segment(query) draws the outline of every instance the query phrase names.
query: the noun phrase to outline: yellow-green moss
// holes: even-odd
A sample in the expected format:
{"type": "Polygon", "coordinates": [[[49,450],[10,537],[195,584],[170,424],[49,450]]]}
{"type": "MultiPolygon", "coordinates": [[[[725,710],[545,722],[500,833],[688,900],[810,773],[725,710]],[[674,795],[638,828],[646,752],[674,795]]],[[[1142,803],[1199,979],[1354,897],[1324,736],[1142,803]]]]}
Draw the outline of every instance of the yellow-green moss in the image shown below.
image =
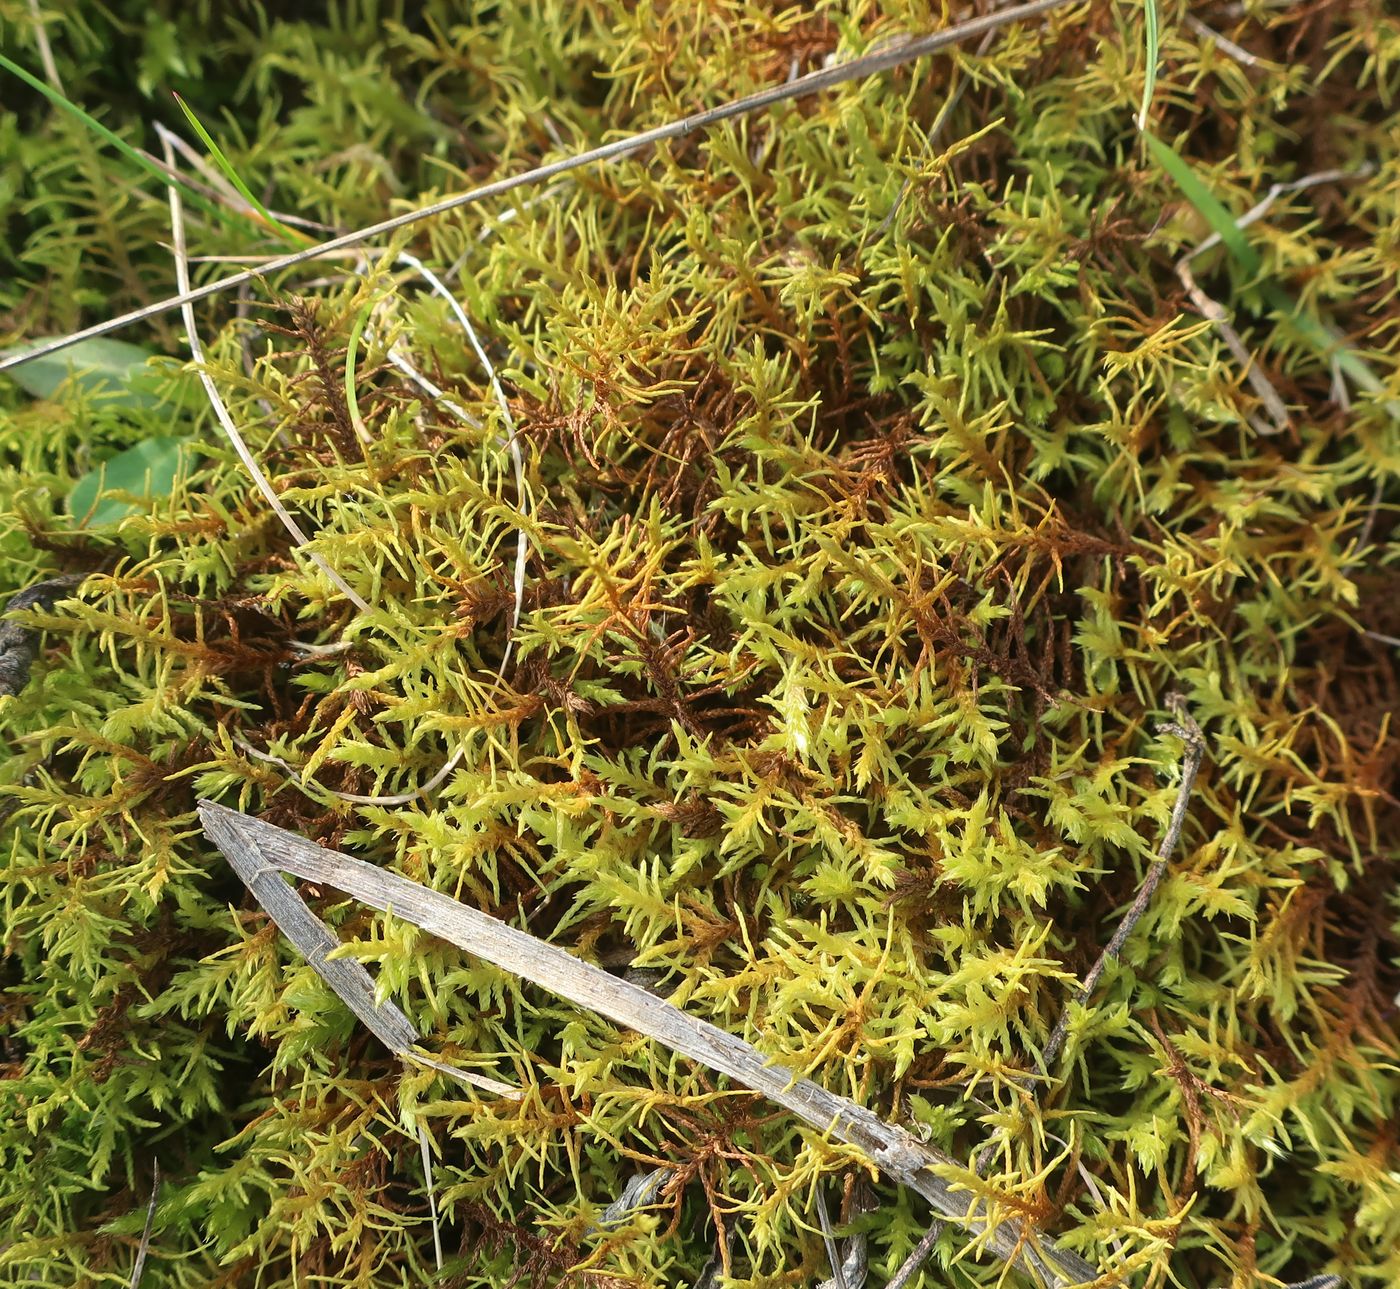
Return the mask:
{"type": "MultiPolygon", "coordinates": [[[[1397,1032],[1400,652],[1369,631],[1400,636],[1399,433],[1384,393],[1340,398],[1327,362],[1270,313],[1271,284],[1334,325],[1395,397],[1400,25],[1381,3],[1276,7],[1166,4],[1152,128],[1237,215],[1279,184],[1323,168],[1372,172],[1281,198],[1248,232],[1259,274],[1216,251],[1195,266],[1291,409],[1289,431],[1262,437],[1239,364],[1184,294],[1173,264],[1210,230],[1143,149],[1133,121],[1145,77],[1138,5],[1087,3],[957,52],[585,173],[400,235],[458,293],[502,375],[527,468],[517,494],[499,407],[449,308],[378,248],[364,277],[335,259],[196,310],[223,398],[318,553],[373,607],[361,616],[287,539],[177,363],[166,366],[167,405],[137,413],[74,392],[39,403],[0,377],[0,586],[90,571],[79,597],[24,617],[48,635],[30,687],[2,703],[0,1285],[126,1283],[156,1160],[163,1176],[146,1286],[423,1284],[433,1250],[410,1112],[431,1128],[454,1284],[691,1284],[715,1250],[714,1212],[732,1232],[732,1285],[806,1285],[827,1274],[812,1187],[866,1207],[873,1284],[882,1284],[925,1229],[921,1206],[873,1182],[771,1107],[408,928],[322,894],[315,900],[437,1050],[533,1088],[523,1107],[466,1101],[449,1083],[403,1072],[278,938],[195,826],[193,799],[206,794],[408,874],[614,968],[655,968],[673,1000],[884,1114],[918,1122],[961,1159],[999,1132],[994,1172],[1065,1243],[1138,1285],[1249,1289],[1336,1270],[1359,1289],[1400,1283],[1397,1032]],[[1170,875],[1037,1098],[1020,1081],[1140,882],[1176,795],[1180,741],[1155,729],[1180,692],[1209,744],[1170,875]],[[195,436],[198,462],[175,495],[111,529],[76,532],[62,499],[96,460],[153,433],[195,436]],[[630,1174],[660,1162],[687,1170],[684,1198],[603,1237],[588,1228],[630,1174]],[[361,343],[355,399],[373,443],[361,447],[341,385],[348,334],[371,301],[391,311],[361,343]],[[384,363],[387,316],[411,359],[473,417],[469,425],[384,363]],[[332,795],[409,792],[461,747],[461,766],[429,800],[352,807],[332,795]],[[521,622],[502,683],[517,531],[531,546],[521,622]],[[1218,26],[1258,61],[1238,62],[1186,16],[1218,26]],[[957,83],[967,87],[937,140],[924,135],[957,83]],[[345,640],[350,651],[303,659],[291,643],[345,640]]],[[[154,119],[189,133],[165,89],[178,87],[267,206],[345,229],[950,20],[926,3],[348,3],[312,23],[241,5],[39,5],[67,94],[152,151],[154,119]]],[[[164,194],[36,95],[5,82],[0,178],[9,231],[0,294],[9,341],[61,333],[171,291],[164,194]]],[[[192,254],[274,254],[279,244],[243,239],[191,211],[192,254]]],[[[27,0],[0,0],[5,51],[40,68],[27,0]]],[[[948,1234],[926,1284],[995,1278],[948,1234]]],[[[175,360],[188,352],[173,313],[127,336],[175,360]]]]}

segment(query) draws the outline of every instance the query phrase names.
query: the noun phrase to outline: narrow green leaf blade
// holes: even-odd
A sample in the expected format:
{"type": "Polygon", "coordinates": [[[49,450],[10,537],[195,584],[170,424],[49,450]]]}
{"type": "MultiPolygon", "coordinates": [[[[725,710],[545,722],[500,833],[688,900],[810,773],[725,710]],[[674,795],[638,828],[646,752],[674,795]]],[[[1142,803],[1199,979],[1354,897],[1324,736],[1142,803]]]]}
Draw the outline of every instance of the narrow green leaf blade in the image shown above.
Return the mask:
{"type": "Polygon", "coordinates": [[[1231,214],[1183,159],[1171,148],[1145,129],[1141,134],[1154,159],[1175,183],[1189,202],[1202,216],[1232,254],[1249,273],[1257,273],[1261,266],[1261,260],[1231,214]]]}
{"type": "Polygon", "coordinates": [[[247,218],[221,207],[207,199],[202,193],[181,181],[178,176],[163,169],[144,153],[127,142],[75,103],[10,59],[0,53],[0,67],[17,77],[56,106],[73,117],[145,171],[155,176],[163,185],[181,188],[187,199],[222,222],[234,220],[247,224],[247,218]]]}
{"type": "Polygon", "coordinates": [[[249,189],[214,139],[179,93],[172,93],[175,100],[221,171],[251,208],[256,211],[263,221],[286,241],[293,242],[304,241],[276,219],[249,189]]]}

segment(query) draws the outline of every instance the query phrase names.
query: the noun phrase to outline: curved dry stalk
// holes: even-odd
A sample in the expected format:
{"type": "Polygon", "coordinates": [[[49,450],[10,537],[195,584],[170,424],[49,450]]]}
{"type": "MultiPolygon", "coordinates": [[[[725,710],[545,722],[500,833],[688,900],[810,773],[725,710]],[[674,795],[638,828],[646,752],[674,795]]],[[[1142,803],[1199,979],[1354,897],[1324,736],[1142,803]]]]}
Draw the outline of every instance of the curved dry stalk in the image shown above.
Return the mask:
{"type": "Polygon", "coordinates": [[[28,6],[34,30],[36,44],[46,79],[52,87],[61,94],[66,94],[55,61],[46,28],[46,20],[39,7],[38,0],[28,0],[28,6]]]}
{"type": "MultiPolygon", "coordinates": [[[[217,419],[244,465],[289,532],[300,545],[307,545],[308,539],[271,487],[236,427],[208,372],[203,349],[195,328],[192,306],[184,305],[182,311],[192,355],[198,365],[198,374],[217,419]]],[[[440,786],[460,761],[466,749],[459,747],[428,781],[407,793],[378,795],[354,794],[332,789],[322,789],[339,799],[353,804],[387,806],[410,804],[440,786]]],[[[173,246],[178,280],[187,287],[189,279],[184,230],[183,207],[177,187],[169,189],[173,246]]],[[[244,753],[286,770],[300,785],[307,786],[305,778],[283,758],[258,750],[244,740],[235,738],[235,742],[244,753]]],[[[309,556],[362,611],[369,611],[369,606],[317,552],[307,551],[309,556]]],[[[175,170],[171,133],[162,131],[166,163],[175,170]]]]}
{"type": "MultiPolygon", "coordinates": [[[[206,356],[197,331],[192,306],[187,303],[182,306],[182,314],[192,358],[199,378],[217,420],[245,468],[298,547],[308,547],[310,540],[275,492],[233,421],[208,370],[206,356]]],[[[186,251],[183,205],[178,187],[172,185],[168,190],[172,227],[173,251],[178,285],[187,292],[190,278],[186,251]]],[[[307,555],[344,595],[363,612],[370,612],[370,606],[332,567],[319,553],[307,549],[307,555]]],[[[174,155],[168,136],[164,140],[165,160],[174,168],[174,155]]]]}
{"type": "Polygon", "coordinates": [[[1201,247],[1179,260],[1176,266],[1177,275],[1197,311],[1212,323],[1242,371],[1250,386],[1268,413],[1270,424],[1253,415],[1248,418],[1256,433],[1269,436],[1289,429],[1290,420],[1287,406],[1230,322],[1228,312],[1199,286],[1190,267],[1190,260],[1206,246],[1204,242],[1201,247]]]}
{"type": "MultiPolygon", "coordinates": [[[[486,373],[503,416],[508,433],[506,443],[512,462],[518,502],[523,512],[525,497],[524,464],[518,441],[518,429],[496,371],[465,310],[437,275],[412,254],[400,251],[397,260],[414,268],[437,294],[446,301],[462,327],[486,373]]],[[[508,637],[499,673],[504,673],[514,643],[513,634],[519,623],[529,545],[525,528],[519,527],[513,585],[512,635],[508,637]]]]}
{"type": "MultiPolygon", "coordinates": [[[[464,308],[439,277],[416,257],[406,252],[399,252],[396,258],[424,278],[432,291],[446,301],[463,329],[483,366],[502,411],[508,431],[506,442],[512,461],[518,502],[523,511],[526,490],[523,459],[518,445],[517,430],[509,404],[494,367],[464,308]]],[[[408,792],[393,794],[356,794],[333,789],[323,789],[340,800],[356,805],[390,806],[407,805],[429,794],[443,783],[465,754],[465,745],[459,745],[441,767],[424,783],[408,792]]],[[[524,527],[519,527],[514,578],[513,609],[510,630],[497,676],[502,679],[512,653],[515,632],[519,624],[528,552],[528,537],[524,527]]],[[[395,354],[395,347],[386,347],[386,353],[391,363],[465,422],[475,428],[481,423],[406,360],[395,354]]],[[[285,760],[254,751],[245,744],[245,748],[261,759],[271,760],[287,769],[304,785],[305,781],[285,760]]],[[[363,262],[356,271],[364,277],[368,268],[363,262]]]]}

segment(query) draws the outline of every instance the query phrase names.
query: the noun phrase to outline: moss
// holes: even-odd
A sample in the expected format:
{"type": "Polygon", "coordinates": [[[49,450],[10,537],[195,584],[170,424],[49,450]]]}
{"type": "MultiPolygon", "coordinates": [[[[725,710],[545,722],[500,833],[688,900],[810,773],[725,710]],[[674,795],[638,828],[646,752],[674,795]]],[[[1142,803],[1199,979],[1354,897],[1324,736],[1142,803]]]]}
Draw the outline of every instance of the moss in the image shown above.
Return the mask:
{"type": "MultiPolygon", "coordinates": [[[[992,1138],[997,1182],[1060,1239],[1136,1284],[1246,1289],[1335,1270],[1360,1289],[1400,1281],[1397,668],[1400,628],[1394,289],[1400,28],[1380,3],[1200,12],[1259,60],[1243,65],[1167,3],[1152,125],[1233,213],[1316,169],[1374,170],[1280,198],[1249,233],[1257,274],[1217,250],[1194,266],[1290,409],[1287,432],[1262,436],[1241,368],[1184,292],[1173,265],[1210,231],[1135,132],[1145,67],[1137,5],[1082,5],[965,49],[576,175],[552,187],[422,224],[372,254],[363,274],[335,259],[197,308],[214,379],[278,492],[370,611],[359,614],[269,514],[178,361],[159,366],[156,411],[69,389],[41,402],[0,379],[0,585],[86,572],[79,594],[14,619],[47,635],[29,687],[2,703],[4,991],[0,1016],[0,1284],[126,1282],[157,1159],[163,1179],[145,1285],[420,1284],[433,1254],[414,1124],[431,1130],[452,1285],[695,1283],[727,1229],[733,1285],[808,1284],[828,1273],[812,1209],[819,1178],[867,1237],[878,1284],[921,1237],[927,1214],[765,1104],[394,921],[310,892],[437,1051],[532,1088],[518,1109],[400,1069],[278,937],[195,826],[202,794],[404,872],[616,970],[646,968],[675,1001],[967,1159],[992,1138]],[[1181,742],[1158,728],[1179,692],[1209,743],[1168,878],[1034,1096],[1024,1076],[1138,887],[1176,796],[1181,742]],[[104,529],[77,530],[62,499],[92,464],[144,437],[194,435],[198,459],[173,494],[104,529]],[[446,304],[393,261],[401,245],[447,276],[500,370],[526,469],[518,491],[490,383],[446,304]],[[1335,327],[1386,386],[1342,400],[1327,362],[1268,303],[1274,286],[1335,327]],[[619,1229],[590,1228],[630,1175],[662,1162],[682,1169],[684,1192],[619,1229]],[[461,763],[430,797],[377,807],[335,796],[409,793],[460,749],[461,763]],[[431,398],[386,359],[388,338],[453,401],[431,398]],[[512,565],[522,529],[530,556],[512,653],[512,565]],[[346,343],[371,303],[353,395],[343,387],[346,343]],[[925,134],[957,85],[965,86],[937,140],[925,134]]],[[[40,6],[67,93],[153,151],[155,119],[189,133],[165,88],[177,87],[268,207],[342,228],[754,89],[945,19],[922,4],[532,3],[330,5],[313,20],[245,5],[40,6]]],[[[0,293],[11,341],[61,332],[161,297],[173,284],[164,194],[35,95],[6,92],[0,170],[9,230],[0,293]]],[[[190,212],[193,254],[274,254],[278,247],[190,212]]],[[[0,0],[6,49],[37,70],[30,5],[0,0]]],[[[937,1250],[949,1284],[993,1280],[949,1232],[937,1250]]],[[[188,353],[173,313],[127,336],[174,360],[188,353]]]]}

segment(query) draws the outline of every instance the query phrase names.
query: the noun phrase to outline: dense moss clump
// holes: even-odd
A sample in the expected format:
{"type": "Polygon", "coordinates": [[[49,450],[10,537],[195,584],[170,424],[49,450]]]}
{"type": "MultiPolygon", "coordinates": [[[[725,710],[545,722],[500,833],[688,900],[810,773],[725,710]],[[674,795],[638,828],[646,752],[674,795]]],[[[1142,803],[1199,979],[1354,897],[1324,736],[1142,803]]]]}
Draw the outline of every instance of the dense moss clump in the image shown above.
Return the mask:
{"type": "MultiPolygon", "coordinates": [[[[970,1162],[991,1142],[981,1192],[1129,1285],[1249,1289],[1335,1271],[1357,1289],[1400,1284],[1400,740],[1400,377],[1397,370],[1400,23],[1384,3],[1164,4],[1148,147],[1137,122],[1149,66],[1142,5],[1094,0],[936,56],[439,218],[196,306],[214,387],[309,544],[298,550],[214,421],[176,311],[123,332],[152,362],[41,389],[0,376],[0,590],[72,577],[9,619],[37,652],[28,685],[1,700],[0,1285],[126,1284],[160,1166],[144,1285],[414,1285],[437,1275],[418,1129],[429,1139],[449,1285],[809,1285],[830,1274],[816,1211],[823,1194],[839,1236],[865,1235],[872,1285],[884,1284],[924,1232],[929,1214],[838,1145],[672,1054],[330,890],[302,889],[444,1060],[526,1088],[517,1104],[399,1064],[288,946],[197,827],[195,800],[207,796],[424,882],[620,973],[970,1162]],[[1204,732],[1204,758],[1164,880],[1045,1076],[1038,1057],[1145,877],[1182,783],[1175,699],[1204,732]],[[155,438],[179,453],[179,478],[93,503],[95,465],[155,438]],[[629,1178],[663,1164],[677,1171],[651,1207],[598,1224],[629,1178]],[[1220,221],[1319,171],[1217,247],[1176,269],[1220,221]],[[402,250],[432,269],[472,322],[478,341],[402,250]]],[[[917,0],[332,3],[324,6],[0,1],[4,51],[134,145],[160,155],[159,122],[194,145],[175,159],[213,201],[185,203],[191,256],[276,256],[301,234],[234,214],[228,181],[166,91],[179,89],[244,184],[270,210],[346,230],[968,16],[917,0]]],[[[168,296],[176,283],[167,195],[149,174],[33,88],[7,78],[0,121],[3,341],[26,344],[168,296]]],[[[1004,1271],[948,1228],[923,1283],[990,1283],[1004,1271]]],[[[232,271],[196,258],[196,281],[232,271]]]]}

